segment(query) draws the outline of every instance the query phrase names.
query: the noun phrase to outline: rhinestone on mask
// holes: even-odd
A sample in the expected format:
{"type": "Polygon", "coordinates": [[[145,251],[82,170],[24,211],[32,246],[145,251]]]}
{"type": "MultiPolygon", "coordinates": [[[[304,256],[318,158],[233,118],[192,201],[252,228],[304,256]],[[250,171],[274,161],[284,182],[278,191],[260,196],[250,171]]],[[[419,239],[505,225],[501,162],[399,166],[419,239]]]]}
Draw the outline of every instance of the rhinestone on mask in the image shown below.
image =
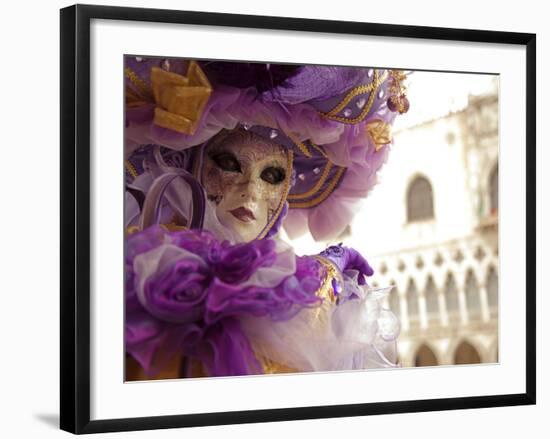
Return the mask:
{"type": "Polygon", "coordinates": [[[366,102],[366,98],[362,97],[358,100],[357,99],[356,105],[358,109],[362,109],[365,106],[366,102]]]}

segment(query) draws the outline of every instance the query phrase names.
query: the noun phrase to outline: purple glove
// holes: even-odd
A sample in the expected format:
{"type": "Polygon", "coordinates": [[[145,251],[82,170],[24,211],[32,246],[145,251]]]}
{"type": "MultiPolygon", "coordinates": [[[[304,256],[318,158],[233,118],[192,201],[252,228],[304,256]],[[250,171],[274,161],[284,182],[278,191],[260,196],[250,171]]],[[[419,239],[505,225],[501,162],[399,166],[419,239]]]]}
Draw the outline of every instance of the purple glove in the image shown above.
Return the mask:
{"type": "Polygon", "coordinates": [[[357,251],[352,248],[345,247],[340,244],[338,245],[331,246],[319,254],[328,259],[343,273],[347,270],[355,270],[359,271],[358,282],[361,286],[366,284],[365,276],[369,276],[373,275],[374,271],[364,257],[357,251]]]}

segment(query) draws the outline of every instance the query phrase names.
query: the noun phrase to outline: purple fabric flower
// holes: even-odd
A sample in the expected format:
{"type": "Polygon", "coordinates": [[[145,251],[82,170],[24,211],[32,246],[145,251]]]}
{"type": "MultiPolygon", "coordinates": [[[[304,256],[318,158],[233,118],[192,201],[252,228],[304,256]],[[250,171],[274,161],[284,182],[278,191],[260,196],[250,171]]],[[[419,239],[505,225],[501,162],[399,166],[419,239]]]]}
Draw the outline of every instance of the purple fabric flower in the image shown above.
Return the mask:
{"type": "Polygon", "coordinates": [[[139,255],[155,248],[162,244],[165,239],[165,232],[160,226],[153,226],[141,232],[130,235],[126,241],[125,256],[125,281],[126,303],[126,312],[137,312],[142,309],[141,305],[138,300],[136,294],[136,290],[135,279],[136,275],[133,266],[134,259],[139,255]]]}
{"type": "MultiPolygon", "coordinates": [[[[246,243],[234,245],[230,245],[226,242],[222,244],[222,247],[214,260],[210,260],[213,264],[213,269],[216,276],[224,282],[234,284],[245,282],[258,268],[271,266],[274,262],[276,257],[275,250],[275,241],[266,239],[264,240],[257,240],[246,243]]],[[[215,256],[212,252],[211,256],[215,256]]]]}
{"type": "Polygon", "coordinates": [[[140,301],[146,310],[159,319],[174,323],[190,323],[201,319],[204,311],[204,305],[207,288],[211,278],[206,265],[195,258],[182,258],[164,271],[149,278],[145,283],[140,301]]]}
{"type": "Polygon", "coordinates": [[[244,288],[240,285],[227,283],[220,279],[215,278],[210,285],[207,297],[205,319],[208,324],[229,316],[250,315],[259,317],[264,316],[269,316],[275,321],[288,319],[304,308],[319,305],[322,299],[315,295],[321,284],[320,265],[313,258],[303,257],[297,257],[296,262],[297,266],[295,274],[286,278],[276,288],[270,288],[258,286],[249,286],[244,288]]]}

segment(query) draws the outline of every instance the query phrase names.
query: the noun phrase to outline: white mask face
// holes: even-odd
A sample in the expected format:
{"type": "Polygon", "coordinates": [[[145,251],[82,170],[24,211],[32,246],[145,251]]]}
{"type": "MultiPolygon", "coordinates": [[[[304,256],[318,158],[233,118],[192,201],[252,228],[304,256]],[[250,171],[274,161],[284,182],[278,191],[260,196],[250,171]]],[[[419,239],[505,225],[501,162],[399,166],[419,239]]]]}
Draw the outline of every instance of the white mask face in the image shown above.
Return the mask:
{"type": "Polygon", "coordinates": [[[216,211],[218,218],[223,225],[230,228],[239,234],[244,242],[256,239],[272,218],[286,193],[290,177],[287,167],[287,157],[283,148],[252,133],[244,131],[233,131],[220,134],[205,150],[202,183],[210,200],[214,200],[217,204],[216,211]]]}

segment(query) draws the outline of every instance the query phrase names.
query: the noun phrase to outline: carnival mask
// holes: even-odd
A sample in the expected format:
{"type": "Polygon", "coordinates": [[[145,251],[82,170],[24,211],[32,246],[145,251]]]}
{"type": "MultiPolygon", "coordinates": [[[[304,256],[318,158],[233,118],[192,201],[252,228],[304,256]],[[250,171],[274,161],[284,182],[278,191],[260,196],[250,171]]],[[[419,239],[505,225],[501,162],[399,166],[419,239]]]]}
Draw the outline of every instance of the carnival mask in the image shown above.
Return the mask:
{"type": "Polygon", "coordinates": [[[224,131],[216,136],[205,148],[202,177],[202,182],[209,200],[216,202],[216,212],[220,222],[240,235],[243,241],[249,241],[263,236],[270,221],[280,214],[280,209],[286,200],[290,179],[289,159],[284,148],[253,133],[242,130],[224,131]]]}

